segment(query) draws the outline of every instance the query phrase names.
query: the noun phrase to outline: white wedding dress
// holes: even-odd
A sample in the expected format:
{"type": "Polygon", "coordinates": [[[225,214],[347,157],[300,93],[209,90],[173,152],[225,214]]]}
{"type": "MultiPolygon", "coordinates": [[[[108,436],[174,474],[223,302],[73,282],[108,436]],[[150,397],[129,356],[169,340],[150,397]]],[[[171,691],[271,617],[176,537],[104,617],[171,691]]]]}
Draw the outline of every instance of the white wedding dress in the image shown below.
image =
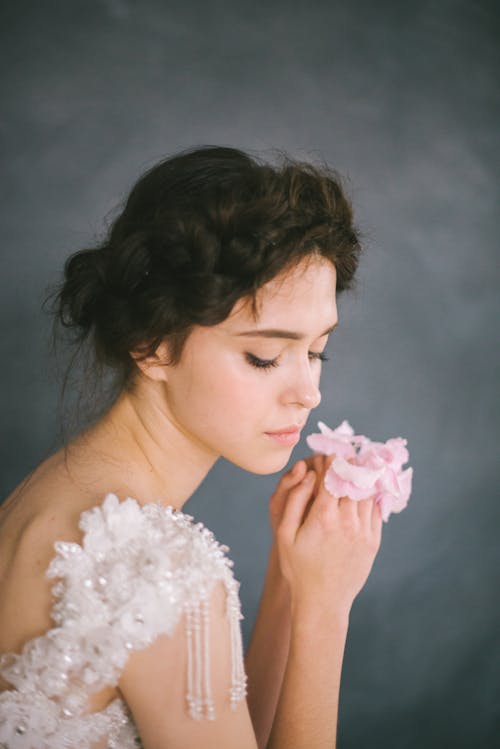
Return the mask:
{"type": "Polygon", "coordinates": [[[228,698],[233,709],[247,695],[240,622],[242,618],[238,583],[232,573],[233,562],[225,555],[229,548],[219,544],[212,533],[189,515],[157,503],[141,504],[130,498],[120,502],[114,494],[108,494],[102,504],[81,513],[79,526],[84,533],[81,544],[57,541],[54,546],[56,553],[46,572],[47,578],[58,578],[53,587],[52,628],[42,635],[26,642],[20,654],[4,654],[0,659],[0,673],[13,687],[0,693],[0,749],[90,749],[93,743],[106,736],[108,749],[137,749],[141,743],[130,712],[122,698],[116,698],[101,712],[87,713],[87,696],[109,685],[116,685],[130,652],[148,647],[160,633],[172,634],[182,615],[186,614],[187,683],[186,708],[193,719],[215,718],[210,689],[210,666],[206,646],[209,636],[208,601],[212,587],[221,580],[226,588],[226,614],[230,622],[232,665],[232,681],[228,688],[228,698]]]}

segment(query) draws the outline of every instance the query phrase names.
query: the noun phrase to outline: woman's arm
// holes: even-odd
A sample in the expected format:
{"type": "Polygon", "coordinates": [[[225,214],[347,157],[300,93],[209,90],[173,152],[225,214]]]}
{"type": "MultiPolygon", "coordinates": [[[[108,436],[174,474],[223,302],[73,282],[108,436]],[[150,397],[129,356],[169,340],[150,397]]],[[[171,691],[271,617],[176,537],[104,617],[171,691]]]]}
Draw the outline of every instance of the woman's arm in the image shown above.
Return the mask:
{"type": "Polygon", "coordinates": [[[285,508],[289,491],[302,480],[308,469],[316,470],[317,477],[315,492],[321,483],[326,469],[334,456],[325,456],[316,454],[299,460],[287,473],[283,474],[270,499],[270,523],[273,537],[266,576],[258,613],[251,639],[245,658],[245,667],[248,678],[247,691],[247,701],[259,748],[266,749],[275,715],[289,655],[291,636],[291,598],[288,584],[281,571],[276,540],[276,532],[285,508]]]}
{"type": "Polygon", "coordinates": [[[281,574],[276,545],[272,543],[268,566],[258,612],[249,646],[245,658],[245,665],[248,678],[247,691],[247,701],[259,749],[265,749],[271,731],[287,661],[289,649],[291,625],[290,610],[291,605],[288,584],[281,574]]]}
{"type": "Polygon", "coordinates": [[[319,608],[316,601],[309,605],[299,606],[292,612],[292,629],[289,654],[282,687],[270,738],[266,749],[281,749],[285,747],[296,749],[336,749],[339,695],[342,666],[349,621],[348,612],[332,607],[319,608]]]}
{"type": "Polygon", "coordinates": [[[245,660],[245,667],[248,678],[247,691],[247,701],[258,743],[260,749],[266,748],[274,718],[288,658],[291,632],[291,599],[288,584],[281,571],[276,541],[276,531],[284,511],[289,491],[301,481],[308,469],[314,469],[317,474],[317,486],[321,480],[330,458],[317,454],[298,461],[287,473],[283,474],[270,499],[270,524],[273,537],[266,576],[257,617],[245,660]]]}

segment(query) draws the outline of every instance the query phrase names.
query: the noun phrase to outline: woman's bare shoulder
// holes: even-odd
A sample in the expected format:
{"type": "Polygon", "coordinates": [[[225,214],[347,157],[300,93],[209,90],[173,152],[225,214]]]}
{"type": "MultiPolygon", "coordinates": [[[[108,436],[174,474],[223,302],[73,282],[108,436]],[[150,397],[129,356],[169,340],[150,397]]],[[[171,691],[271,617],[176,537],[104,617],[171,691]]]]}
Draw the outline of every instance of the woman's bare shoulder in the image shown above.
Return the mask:
{"type": "MultiPolygon", "coordinates": [[[[52,589],[53,581],[48,579],[45,574],[55,554],[54,545],[56,541],[81,542],[83,534],[79,526],[79,520],[83,512],[102,501],[101,490],[97,487],[90,488],[76,484],[67,471],[64,450],[60,450],[45,460],[24,480],[17,486],[0,506],[0,653],[19,653],[27,642],[45,633],[53,627],[52,613],[53,601],[52,589]]],[[[115,688],[107,688],[94,694],[89,702],[89,709],[93,711],[103,709],[117,693],[115,688]]],[[[8,683],[0,676],[0,691],[9,687],[8,683]]]]}
{"type": "Polygon", "coordinates": [[[44,576],[54,553],[54,543],[59,540],[80,543],[83,536],[78,524],[82,512],[100,501],[100,494],[81,489],[72,482],[63,468],[63,456],[56,453],[37,467],[27,481],[21,482],[0,507],[0,599],[2,603],[2,615],[0,619],[0,652],[18,651],[23,642],[46,631],[51,625],[52,583],[44,576]]]}
{"type": "Polygon", "coordinates": [[[0,539],[2,547],[7,546],[11,553],[16,553],[22,547],[24,551],[43,545],[56,529],[70,530],[75,513],[88,502],[88,496],[72,482],[63,468],[64,459],[60,453],[56,453],[44,461],[16,487],[0,506],[0,539]],[[30,544],[19,544],[26,536],[30,536],[30,544]]]}
{"type": "MultiPolygon", "coordinates": [[[[31,475],[17,487],[0,507],[0,599],[2,603],[0,621],[0,653],[20,653],[24,645],[31,640],[46,633],[54,624],[52,617],[53,598],[52,591],[53,581],[48,579],[45,574],[55,554],[54,545],[56,541],[81,542],[83,534],[78,524],[82,512],[102,501],[101,492],[78,487],[70,478],[64,467],[64,452],[60,451],[39,465],[31,475]]],[[[87,706],[90,712],[102,710],[118,695],[115,687],[107,687],[91,695],[87,706]]],[[[10,687],[9,683],[0,676],[0,692],[10,687]]]]}

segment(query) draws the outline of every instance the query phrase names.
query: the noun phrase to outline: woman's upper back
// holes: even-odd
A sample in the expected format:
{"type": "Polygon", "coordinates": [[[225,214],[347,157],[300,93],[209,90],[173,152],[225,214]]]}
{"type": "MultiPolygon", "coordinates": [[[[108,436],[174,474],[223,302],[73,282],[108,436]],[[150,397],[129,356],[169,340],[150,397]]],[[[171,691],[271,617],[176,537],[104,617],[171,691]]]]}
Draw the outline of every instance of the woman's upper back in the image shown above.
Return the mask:
{"type": "Polygon", "coordinates": [[[76,542],[81,540],[82,534],[78,527],[79,514],[92,503],[91,498],[76,490],[62,470],[62,454],[58,453],[42,463],[28,480],[15,489],[0,507],[0,594],[2,616],[0,620],[0,652],[18,651],[25,641],[46,631],[51,625],[51,583],[45,576],[45,572],[54,553],[54,542],[60,538],[76,542]]]}
{"type": "Polygon", "coordinates": [[[183,730],[189,735],[194,729],[192,717],[211,717],[211,698],[220,703],[224,681],[226,697],[219,710],[231,701],[233,711],[241,700],[244,705],[230,719],[241,731],[240,719],[246,725],[249,741],[253,741],[245,697],[245,681],[240,628],[239,584],[234,580],[225,551],[202,524],[192,524],[192,517],[157,504],[139,505],[135,499],[120,500],[111,493],[104,498],[76,492],[62,466],[61,455],[57,455],[38,468],[26,488],[12,495],[0,510],[0,594],[3,606],[0,624],[0,652],[6,654],[0,663],[4,679],[0,683],[0,742],[18,741],[14,746],[29,747],[28,733],[36,731],[37,747],[65,745],[65,740],[78,738],[78,747],[113,746],[113,739],[104,744],[95,744],[104,727],[114,731],[116,746],[133,746],[137,736],[130,711],[144,720],[144,729],[154,721],[160,731],[155,740],[190,717],[183,730]],[[154,704],[153,694],[170,694],[171,704],[176,698],[170,685],[173,674],[179,687],[176,707],[154,704]],[[215,694],[210,695],[209,655],[214,655],[215,694]],[[184,673],[176,673],[175,654],[183,652],[184,673]],[[161,726],[156,710],[167,716],[171,707],[170,721],[161,726]],[[210,616],[214,617],[219,632],[209,633],[210,616]],[[221,587],[226,589],[226,608],[221,606],[221,587]],[[161,654],[164,672],[154,666],[161,654]],[[223,635],[227,641],[226,655],[220,641],[223,635]],[[216,673],[222,659],[225,674],[216,673]],[[27,743],[18,743],[24,735],[27,743]]]}

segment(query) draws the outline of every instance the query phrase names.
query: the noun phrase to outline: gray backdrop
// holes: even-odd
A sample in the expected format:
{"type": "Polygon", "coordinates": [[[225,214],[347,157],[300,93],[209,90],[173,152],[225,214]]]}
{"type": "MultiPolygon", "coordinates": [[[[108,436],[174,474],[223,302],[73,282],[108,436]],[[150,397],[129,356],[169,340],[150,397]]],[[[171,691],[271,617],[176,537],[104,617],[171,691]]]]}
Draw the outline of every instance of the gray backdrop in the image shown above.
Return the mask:
{"type": "MultiPolygon", "coordinates": [[[[321,406],[313,412],[292,460],[311,453],[304,440],[320,419],[335,427],[346,417],[357,431],[381,440],[400,435],[407,438],[415,486],[407,510],[384,526],[383,543],[367,585],[354,604],[343,672],[339,732],[341,748],[493,747],[500,726],[498,565],[499,501],[496,472],[498,448],[498,225],[494,211],[499,192],[494,162],[498,155],[498,6],[493,2],[370,2],[313,2],[307,7],[284,2],[177,2],[117,0],[45,0],[41,2],[2,2],[0,46],[4,57],[0,124],[3,154],[1,207],[2,385],[2,497],[58,443],[58,388],[48,351],[48,318],[39,309],[48,284],[56,280],[66,255],[93,240],[139,174],[164,155],[195,144],[220,144],[260,150],[278,146],[301,158],[324,158],[349,178],[358,221],[369,247],[362,264],[358,292],[339,299],[340,326],[329,347],[332,359],[323,368],[321,406]]],[[[230,546],[241,588],[246,645],[253,623],[270,542],[266,504],[279,476],[255,477],[221,459],[185,508],[230,546]]]]}

